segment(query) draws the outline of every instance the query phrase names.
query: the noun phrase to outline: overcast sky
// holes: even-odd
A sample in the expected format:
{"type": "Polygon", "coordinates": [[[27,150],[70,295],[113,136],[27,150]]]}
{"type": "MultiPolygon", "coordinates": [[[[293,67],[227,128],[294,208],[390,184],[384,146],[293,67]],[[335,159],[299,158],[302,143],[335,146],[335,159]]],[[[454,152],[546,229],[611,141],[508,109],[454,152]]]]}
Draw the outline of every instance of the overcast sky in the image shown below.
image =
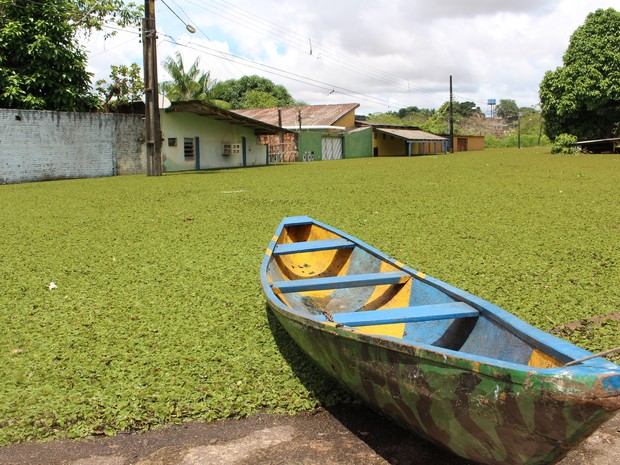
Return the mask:
{"type": "MultiPolygon", "coordinates": [[[[545,72],[560,66],[571,34],[585,21],[587,14],[601,8],[620,8],[620,0],[263,0],[156,0],[159,63],[179,50],[188,68],[199,56],[201,68],[219,81],[254,74],[260,75],[286,87],[295,99],[311,104],[360,103],[358,114],[390,111],[409,106],[436,108],[449,99],[449,76],[453,75],[453,88],[456,101],[473,101],[486,112],[488,99],[513,99],[520,107],[538,104],[538,88],[545,72]],[[195,25],[196,34],[187,33],[184,23],[195,25]]],[[[107,78],[112,64],[142,64],[142,47],[137,29],[128,29],[105,41],[103,33],[94,34],[87,43],[90,52],[89,71],[95,73],[95,79],[107,78]]],[[[169,78],[160,66],[159,81],[169,78]]]]}

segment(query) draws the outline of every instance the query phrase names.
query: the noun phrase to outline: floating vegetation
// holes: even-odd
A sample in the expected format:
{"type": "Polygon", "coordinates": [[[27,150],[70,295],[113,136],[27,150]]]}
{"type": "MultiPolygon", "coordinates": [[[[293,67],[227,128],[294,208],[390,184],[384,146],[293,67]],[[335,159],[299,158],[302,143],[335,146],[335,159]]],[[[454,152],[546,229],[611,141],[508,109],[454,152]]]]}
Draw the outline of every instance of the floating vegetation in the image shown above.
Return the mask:
{"type": "MultiPolygon", "coordinates": [[[[266,241],[284,216],[308,215],[346,231],[422,271],[486,299],[546,330],[572,322],[617,312],[620,307],[620,205],[618,201],[620,157],[612,155],[551,156],[538,149],[498,149],[452,155],[316,162],[202,173],[176,173],[157,178],[133,176],[0,186],[1,207],[0,291],[0,443],[142,430],[190,419],[211,420],[249,415],[259,411],[294,412],[353,401],[303,357],[267,311],[257,276],[266,241]]],[[[617,320],[560,335],[594,352],[620,345],[617,320]]]]}

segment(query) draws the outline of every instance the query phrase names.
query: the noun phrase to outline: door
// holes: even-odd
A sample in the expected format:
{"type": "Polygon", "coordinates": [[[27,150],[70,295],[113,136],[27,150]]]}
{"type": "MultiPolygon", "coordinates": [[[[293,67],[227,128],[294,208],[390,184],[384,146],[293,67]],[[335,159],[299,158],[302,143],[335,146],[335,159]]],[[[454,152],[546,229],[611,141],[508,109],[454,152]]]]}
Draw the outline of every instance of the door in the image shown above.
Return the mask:
{"type": "Polygon", "coordinates": [[[322,160],[331,160],[342,159],[342,138],[327,137],[322,138],[322,160]]]}

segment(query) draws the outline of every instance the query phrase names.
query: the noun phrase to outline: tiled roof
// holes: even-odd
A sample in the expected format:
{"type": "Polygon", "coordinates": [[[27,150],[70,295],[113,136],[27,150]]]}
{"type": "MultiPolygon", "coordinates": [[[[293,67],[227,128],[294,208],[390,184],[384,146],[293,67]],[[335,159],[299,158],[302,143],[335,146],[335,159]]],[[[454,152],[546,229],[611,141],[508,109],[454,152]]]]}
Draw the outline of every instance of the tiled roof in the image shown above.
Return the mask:
{"type": "Polygon", "coordinates": [[[234,110],[235,113],[273,125],[278,126],[279,124],[278,110],[281,110],[282,126],[285,127],[299,126],[299,117],[301,113],[301,124],[304,126],[330,126],[335,124],[339,119],[358,108],[360,104],[334,104],[332,105],[298,106],[288,107],[282,107],[242,110],[234,110]]]}

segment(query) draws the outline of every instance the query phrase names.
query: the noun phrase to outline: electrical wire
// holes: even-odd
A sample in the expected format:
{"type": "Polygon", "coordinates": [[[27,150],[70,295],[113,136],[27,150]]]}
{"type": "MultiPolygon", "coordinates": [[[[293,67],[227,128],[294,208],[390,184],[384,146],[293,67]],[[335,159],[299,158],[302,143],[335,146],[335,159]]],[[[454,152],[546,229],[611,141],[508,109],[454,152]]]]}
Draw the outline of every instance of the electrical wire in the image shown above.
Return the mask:
{"type": "Polygon", "coordinates": [[[169,38],[164,40],[178,46],[188,48],[218,58],[230,61],[244,66],[308,85],[330,93],[336,92],[340,94],[348,96],[371,103],[390,106],[402,105],[397,102],[391,101],[376,97],[322,81],[306,77],[293,72],[287,71],[242,57],[213,49],[202,45],[196,44],[187,45],[178,43],[174,38],[168,35],[163,34],[169,38]]]}
{"type": "Polygon", "coordinates": [[[444,93],[445,90],[432,89],[411,83],[411,79],[400,77],[370,65],[366,62],[355,59],[327,47],[315,40],[311,40],[312,50],[308,49],[308,37],[253,14],[248,13],[235,6],[232,2],[225,1],[209,0],[198,3],[192,0],[185,0],[187,3],[219,16],[233,23],[254,31],[270,39],[276,39],[305,54],[312,54],[348,70],[353,71],[357,74],[366,76],[380,82],[401,88],[410,92],[412,87],[419,93],[433,94],[444,93]],[[267,30],[258,25],[263,25],[267,30]],[[230,5],[231,9],[225,6],[230,5]]]}
{"type": "MultiPolygon", "coordinates": [[[[210,38],[190,17],[181,6],[177,4],[174,0],[168,0],[174,4],[176,8],[178,8],[187,19],[187,23],[191,24],[198,32],[210,42],[214,42],[210,38]]],[[[237,75],[241,76],[244,73],[233,63],[228,63],[224,62],[224,66],[231,75],[237,75]],[[231,72],[231,69],[234,69],[234,72],[231,72]]]]}
{"type": "MultiPolygon", "coordinates": [[[[107,49],[101,51],[101,52],[89,55],[89,58],[94,58],[104,54],[113,50],[124,46],[131,42],[135,41],[137,37],[132,37],[132,38],[125,42],[116,45],[107,49]]],[[[140,35],[140,33],[135,33],[136,35],[140,35]]]]}
{"type": "MultiPolygon", "coordinates": [[[[330,95],[337,92],[367,102],[384,106],[405,108],[409,105],[377,97],[319,80],[306,77],[296,73],[284,70],[242,57],[190,42],[186,44],[179,43],[173,36],[157,31],[167,37],[166,41],[176,46],[191,49],[222,60],[224,64],[239,65],[312,86],[330,95]]],[[[237,9],[232,3],[226,1],[220,2],[212,2],[217,4],[215,10],[206,8],[204,4],[197,4],[189,0],[185,0],[186,2],[207,10],[236,23],[244,26],[248,25],[246,18],[252,18],[281,31],[281,37],[285,37],[285,41],[305,54],[308,46],[305,42],[307,38],[262,18],[242,12],[231,19],[229,14],[224,11],[220,5],[227,4],[237,9]],[[300,40],[304,40],[303,49],[300,40]],[[218,11],[226,14],[219,14],[218,11]]],[[[180,5],[173,0],[168,0],[188,18],[188,22],[182,19],[172,7],[162,0],[165,6],[184,24],[192,23],[191,19],[180,5]]],[[[353,65],[357,62],[365,68],[372,68],[361,62],[349,59],[343,55],[338,55],[347,58],[350,64],[345,64],[345,68],[356,72],[360,70],[353,65]]],[[[414,84],[414,88],[418,88],[417,92],[435,95],[446,92],[434,89],[423,88],[414,84]]],[[[388,80],[379,76],[366,73],[360,73],[392,85],[400,83],[393,80],[388,80]]],[[[317,46],[321,47],[321,43],[310,40],[311,53],[317,50],[317,46]]],[[[207,40],[212,41],[197,25],[196,28],[207,40]]],[[[394,75],[380,71],[383,75],[392,78],[402,79],[394,75]]],[[[404,85],[409,91],[412,85],[409,79],[404,85]]],[[[482,104],[481,102],[466,97],[466,100],[482,104]]],[[[341,66],[346,60],[340,60],[341,66]]],[[[104,54],[105,50],[96,55],[104,54]]],[[[259,32],[264,30],[254,28],[259,32]]]]}

